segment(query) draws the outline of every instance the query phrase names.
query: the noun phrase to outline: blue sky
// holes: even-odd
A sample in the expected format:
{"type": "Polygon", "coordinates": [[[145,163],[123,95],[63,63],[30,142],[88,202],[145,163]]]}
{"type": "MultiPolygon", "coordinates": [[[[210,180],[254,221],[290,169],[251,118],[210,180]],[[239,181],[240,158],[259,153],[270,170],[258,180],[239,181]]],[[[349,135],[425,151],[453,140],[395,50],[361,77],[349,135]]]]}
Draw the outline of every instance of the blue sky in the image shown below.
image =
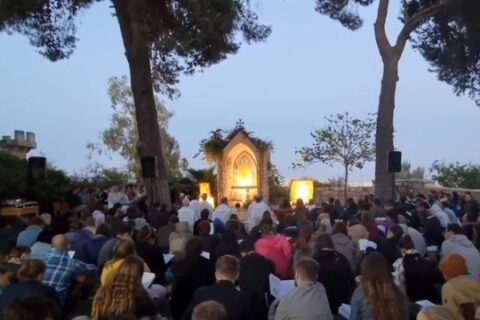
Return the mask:
{"type": "MultiPolygon", "coordinates": [[[[238,54],[194,76],[182,77],[178,87],[182,95],[175,102],[161,97],[167,107],[175,113],[168,130],[179,141],[182,155],[195,167],[207,166],[202,160],[192,158],[198,149],[198,144],[211,130],[219,127],[231,128],[239,118],[244,119],[248,130],[273,141],[275,149],[273,161],[287,178],[306,176],[325,179],[341,175],[342,169],[319,164],[305,169],[291,169],[290,165],[295,159],[294,150],[311,142],[309,132],[324,124],[323,116],[347,110],[358,117],[376,111],[381,73],[381,62],[375,45],[373,33],[374,8],[360,9],[365,18],[364,28],[355,32],[345,30],[337,23],[315,13],[313,0],[257,0],[254,4],[264,23],[272,25],[274,31],[267,42],[242,47],[238,54]]],[[[129,74],[118,27],[107,2],[102,2],[80,15],[77,50],[69,60],[51,63],[35,52],[24,36],[0,34],[0,135],[12,134],[16,128],[36,132],[38,145],[35,154],[43,154],[57,166],[69,172],[80,171],[88,165],[86,145],[88,141],[97,141],[100,130],[107,127],[111,111],[107,91],[107,78],[129,74]]],[[[395,145],[413,165],[428,167],[436,158],[448,161],[480,162],[480,152],[475,150],[480,132],[480,109],[468,98],[455,96],[449,86],[436,80],[435,74],[428,72],[428,65],[421,56],[408,47],[401,61],[395,120],[395,145]]],[[[356,182],[368,181],[373,178],[373,163],[361,170],[354,171],[352,178],[356,182]]],[[[398,8],[391,6],[389,31],[393,36],[400,26],[396,19],[398,8]]],[[[114,157],[101,159],[103,166],[122,166],[122,159],[114,157]]]]}

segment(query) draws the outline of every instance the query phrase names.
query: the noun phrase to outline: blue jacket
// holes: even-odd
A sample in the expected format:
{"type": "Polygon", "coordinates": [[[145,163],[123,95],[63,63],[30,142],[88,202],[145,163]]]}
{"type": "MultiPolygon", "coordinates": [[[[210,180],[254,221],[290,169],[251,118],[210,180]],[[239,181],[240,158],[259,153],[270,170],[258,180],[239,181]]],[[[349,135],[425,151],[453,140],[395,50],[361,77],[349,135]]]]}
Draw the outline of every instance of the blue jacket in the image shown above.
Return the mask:
{"type": "Polygon", "coordinates": [[[24,231],[20,232],[17,238],[17,242],[16,245],[19,246],[25,246],[30,247],[33,245],[37,238],[39,233],[42,231],[42,227],[37,225],[32,225],[27,227],[24,231]]]}

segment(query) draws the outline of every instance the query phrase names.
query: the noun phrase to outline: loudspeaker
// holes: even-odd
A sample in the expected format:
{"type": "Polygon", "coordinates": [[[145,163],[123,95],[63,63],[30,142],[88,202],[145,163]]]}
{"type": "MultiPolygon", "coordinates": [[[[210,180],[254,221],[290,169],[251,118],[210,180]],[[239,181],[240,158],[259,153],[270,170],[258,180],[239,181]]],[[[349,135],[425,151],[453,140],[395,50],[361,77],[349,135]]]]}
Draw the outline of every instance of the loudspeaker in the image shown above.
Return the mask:
{"type": "Polygon", "coordinates": [[[145,157],[141,157],[142,177],[145,178],[156,178],[157,176],[157,168],[156,163],[157,165],[156,157],[151,156],[147,156],[145,157]]]}
{"type": "Polygon", "coordinates": [[[28,178],[31,180],[44,180],[46,177],[46,160],[48,160],[44,157],[30,157],[28,160],[28,178]]]}
{"type": "Polygon", "coordinates": [[[401,157],[402,155],[400,151],[390,151],[388,154],[388,171],[391,172],[401,172],[401,157]]]}

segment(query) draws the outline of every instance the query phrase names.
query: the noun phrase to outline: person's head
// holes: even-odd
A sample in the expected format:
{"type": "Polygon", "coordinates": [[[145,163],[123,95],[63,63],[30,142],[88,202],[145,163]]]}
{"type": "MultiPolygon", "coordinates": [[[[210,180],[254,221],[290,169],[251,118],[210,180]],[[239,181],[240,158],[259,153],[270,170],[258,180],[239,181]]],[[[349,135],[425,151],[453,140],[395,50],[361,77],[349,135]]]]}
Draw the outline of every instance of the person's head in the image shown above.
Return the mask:
{"type": "Polygon", "coordinates": [[[200,221],[198,227],[198,232],[200,236],[202,236],[210,234],[211,228],[210,223],[207,219],[200,221]]]}
{"type": "Polygon", "coordinates": [[[263,196],[259,194],[257,196],[256,194],[254,201],[255,199],[255,202],[259,203],[263,201],[263,196]]]}
{"type": "Polygon", "coordinates": [[[239,263],[237,258],[233,256],[229,255],[224,255],[218,259],[215,265],[215,276],[218,281],[225,280],[234,283],[237,281],[239,274],[239,263]]]}
{"type": "Polygon", "coordinates": [[[393,238],[397,239],[401,237],[403,234],[403,229],[398,225],[394,225],[390,227],[387,233],[387,238],[393,238]]]}
{"type": "Polygon", "coordinates": [[[236,233],[230,230],[224,230],[221,235],[221,241],[224,243],[237,243],[237,238],[236,233]]]}
{"type": "Polygon", "coordinates": [[[155,234],[153,229],[150,226],[146,225],[139,230],[136,235],[136,241],[139,242],[149,242],[149,241],[154,239],[155,238],[155,234]]]}
{"type": "Polygon", "coordinates": [[[348,235],[348,231],[345,222],[341,221],[335,223],[332,230],[332,234],[336,234],[340,233],[341,234],[348,235]]]}
{"type": "Polygon", "coordinates": [[[392,207],[393,208],[386,209],[386,216],[390,218],[394,223],[399,223],[399,216],[397,211],[392,207]]]}
{"type": "Polygon", "coordinates": [[[85,219],[85,224],[84,222],[85,227],[95,228],[96,224],[95,219],[92,217],[90,216],[85,219]]]}
{"type": "Polygon", "coordinates": [[[198,237],[193,237],[186,242],[185,247],[185,257],[187,258],[191,258],[191,259],[199,257],[201,254],[203,249],[203,245],[202,240],[198,237]]]}
{"type": "Polygon", "coordinates": [[[188,198],[186,197],[184,198],[183,198],[182,202],[182,206],[184,207],[188,207],[190,206],[190,202],[188,198]]]}
{"type": "Polygon", "coordinates": [[[299,286],[303,284],[315,282],[318,277],[319,265],[314,259],[310,258],[302,258],[296,263],[295,268],[295,283],[299,286]]]}
{"type": "Polygon", "coordinates": [[[377,252],[370,252],[363,260],[361,264],[360,281],[360,287],[364,291],[365,299],[367,305],[371,311],[373,319],[378,319],[401,320],[406,309],[403,296],[394,282],[389,263],[383,255],[377,252]]]}
{"type": "Polygon", "coordinates": [[[259,226],[260,231],[263,236],[268,235],[274,234],[275,233],[273,224],[273,220],[270,218],[265,218],[267,219],[262,219],[259,226]]]}
{"type": "Polygon", "coordinates": [[[254,244],[252,241],[247,239],[247,240],[242,241],[239,245],[240,252],[242,256],[244,256],[255,251],[254,244]]]}
{"type": "Polygon", "coordinates": [[[210,211],[207,209],[202,209],[200,213],[201,219],[206,220],[209,218],[210,211]]]}
{"type": "Polygon", "coordinates": [[[323,233],[316,238],[315,243],[315,251],[318,251],[326,249],[334,249],[334,245],[332,239],[329,234],[323,233]]]}
{"type": "Polygon", "coordinates": [[[113,261],[117,261],[125,258],[132,255],[135,255],[136,253],[134,242],[130,240],[119,239],[115,246],[114,246],[112,258],[113,261]]]}
{"type": "Polygon", "coordinates": [[[128,256],[123,262],[117,270],[97,292],[94,298],[92,308],[92,320],[98,320],[102,319],[106,316],[135,313],[137,301],[141,300],[146,294],[141,281],[144,270],[144,263],[138,258],[134,256],[128,256]]]}
{"type": "Polygon", "coordinates": [[[303,199],[299,198],[296,200],[296,207],[298,208],[302,208],[304,207],[304,203],[303,199]]]}
{"type": "Polygon", "coordinates": [[[400,251],[402,255],[405,255],[406,252],[410,250],[414,250],[415,249],[413,241],[410,235],[406,234],[407,235],[403,235],[399,241],[399,244],[398,244],[400,251]]]}
{"type": "Polygon", "coordinates": [[[425,201],[419,201],[417,204],[417,210],[419,213],[423,213],[428,212],[430,207],[429,206],[427,202],[425,201]]]}
{"type": "Polygon", "coordinates": [[[213,300],[209,300],[201,303],[196,306],[193,310],[192,316],[191,320],[227,320],[228,318],[226,311],[224,306],[218,302],[213,300]]]}
{"type": "Polygon", "coordinates": [[[79,219],[75,219],[70,222],[70,230],[81,230],[83,228],[84,224],[79,219]]]}
{"type": "Polygon", "coordinates": [[[24,246],[17,246],[13,248],[12,248],[9,253],[9,258],[16,258],[22,260],[26,260],[30,258],[30,255],[31,251],[30,247],[24,246]]]}
{"type": "Polygon", "coordinates": [[[178,223],[179,221],[179,219],[177,215],[173,215],[173,214],[169,216],[169,218],[168,222],[170,225],[174,225],[178,223]]]}
{"type": "Polygon", "coordinates": [[[52,239],[54,235],[53,231],[49,229],[43,229],[39,234],[37,238],[37,242],[48,243],[46,244],[51,244],[52,239]]]}
{"type": "Polygon", "coordinates": [[[445,234],[445,238],[448,239],[449,239],[456,235],[460,235],[463,234],[463,231],[461,227],[457,224],[448,224],[445,234]]]}
{"type": "Polygon", "coordinates": [[[359,225],[360,223],[360,222],[357,218],[353,218],[348,221],[348,226],[350,227],[355,225],[359,225]]]}
{"type": "Polygon", "coordinates": [[[464,260],[463,256],[457,253],[451,253],[443,258],[440,262],[439,267],[440,271],[442,272],[443,276],[447,281],[458,276],[467,274],[468,270],[465,259],[464,260]]]}
{"type": "Polygon", "coordinates": [[[220,204],[226,204],[224,205],[228,204],[228,198],[224,197],[223,197],[220,202],[222,203],[220,204]]]}
{"type": "Polygon", "coordinates": [[[430,306],[432,307],[428,307],[421,309],[421,310],[418,314],[416,320],[451,320],[456,318],[456,317],[448,308],[441,306],[430,306]]]}
{"type": "Polygon", "coordinates": [[[118,229],[117,232],[116,237],[119,239],[127,240],[131,240],[132,238],[131,239],[132,226],[126,223],[122,223],[118,229]]]}
{"type": "Polygon", "coordinates": [[[61,251],[65,251],[69,250],[70,246],[70,245],[67,238],[62,234],[56,234],[52,239],[52,247],[56,249],[61,251]]]}
{"type": "Polygon", "coordinates": [[[17,272],[17,276],[20,282],[24,282],[29,281],[38,282],[40,283],[42,281],[46,266],[44,262],[40,260],[36,259],[29,259],[22,262],[22,264],[17,272]]]}
{"type": "Polygon", "coordinates": [[[207,201],[208,197],[209,196],[205,193],[203,193],[201,197],[203,201],[207,201]]]}
{"type": "Polygon", "coordinates": [[[0,288],[5,288],[9,286],[10,282],[10,278],[9,274],[8,269],[1,265],[0,266],[0,288]]]}
{"type": "Polygon", "coordinates": [[[98,235],[102,235],[110,237],[111,235],[111,230],[109,225],[107,224],[100,224],[96,229],[96,234],[98,235]]]}
{"type": "Polygon", "coordinates": [[[57,304],[48,298],[41,296],[35,295],[33,296],[29,296],[15,300],[6,307],[3,312],[3,319],[6,320],[61,320],[61,310],[57,304]]]}

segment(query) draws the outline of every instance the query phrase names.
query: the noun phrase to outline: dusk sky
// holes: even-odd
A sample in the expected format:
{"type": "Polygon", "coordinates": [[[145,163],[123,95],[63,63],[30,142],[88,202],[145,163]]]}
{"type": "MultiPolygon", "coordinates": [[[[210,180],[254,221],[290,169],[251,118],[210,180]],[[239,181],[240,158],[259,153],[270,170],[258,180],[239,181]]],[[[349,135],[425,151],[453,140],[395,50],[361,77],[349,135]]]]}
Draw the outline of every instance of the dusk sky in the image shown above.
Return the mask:
{"type": "MultiPolygon", "coordinates": [[[[182,96],[174,101],[161,97],[167,108],[175,113],[169,125],[169,131],[179,142],[182,156],[195,168],[207,167],[206,163],[200,159],[192,159],[199,147],[199,142],[208,135],[208,131],[218,128],[232,128],[240,117],[244,120],[247,130],[255,132],[257,136],[271,140],[274,145],[273,161],[286,178],[310,176],[319,179],[328,179],[342,174],[342,169],[318,164],[305,169],[291,169],[290,165],[295,159],[294,149],[311,143],[309,132],[325,124],[323,118],[329,114],[347,111],[361,117],[376,111],[382,67],[373,36],[374,7],[360,10],[365,17],[365,24],[361,30],[352,32],[314,11],[315,0],[259,0],[254,2],[263,23],[272,25],[273,31],[269,39],[264,43],[243,46],[237,54],[201,73],[181,78],[178,87],[182,96]]],[[[107,0],[83,12],[79,17],[77,50],[69,60],[51,63],[36,52],[25,36],[0,34],[0,135],[12,135],[15,129],[36,132],[38,146],[35,155],[43,154],[56,166],[70,173],[82,171],[91,161],[87,159],[86,142],[97,142],[100,131],[108,126],[112,110],[107,93],[108,79],[113,76],[128,75],[128,68],[117,22],[107,0]]],[[[438,81],[435,74],[428,72],[429,66],[418,53],[408,47],[401,61],[395,120],[395,145],[413,165],[429,167],[435,159],[480,163],[480,153],[477,149],[480,135],[480,109],[466,97],[456,97],[449,86],[438,81]]],[[[355,170],[351,178],[358,183],[373,180],[373,163],[362,170],[355,170]]],[[[394,1],[391,7],[389,28],[393,36],[398,30],[398,8],[394,1]]],[[[105,167],[117,167],[124,164],[119,157],[99,159],[105,167]]]]}

